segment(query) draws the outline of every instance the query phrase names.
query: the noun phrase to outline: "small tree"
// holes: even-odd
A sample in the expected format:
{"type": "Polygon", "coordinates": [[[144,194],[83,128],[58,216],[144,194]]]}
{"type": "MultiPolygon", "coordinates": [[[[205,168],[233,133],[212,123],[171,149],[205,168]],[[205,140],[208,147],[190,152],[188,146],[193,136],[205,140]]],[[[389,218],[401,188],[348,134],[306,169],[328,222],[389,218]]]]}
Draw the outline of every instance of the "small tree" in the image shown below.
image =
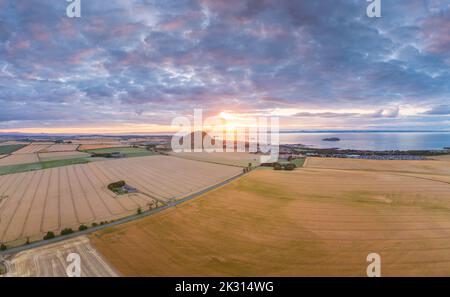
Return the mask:
{"type": "Polygon", "coordinates": [[[277,163],[274,163],[273,167],[275,171],[276,170],[282,170],[282,168],[281,164],[277,163]]]}
{"type": "Polygon", "coordinates": [[[0,243],[0,249],[1,251],[5,251],[7,248],[7,246],[6,245],[2,243],[1,245],[0,243]]]}
{"type": "Polygon", "coordinates": [[[137,210],[137,214],[140,215],[142,212],[142,210],[140,206],[137,210]]]}
{"type": "Polygon", "coordinates": [[[70,228],[66,228],[62,230],[61,233],[62,236],[68,235],[74,233],[74,231],[70,228]]]}
{"type": "Polygon", "coordinates": [[[49,231],[43,238],[45,240],[47,240],[55,238],[55,234],[53,232],[49,231]]]}
{"type": "Polygon", "coordinates": [[[29,245],[30,243],[30,239],[28,236],[26,240],[26,245],[29,245]]]}
{"type": "Polygon", "coordinates": [[[295,169],[296,167],[297,166],[293,163],[288,163],[290,164],[286,164],[284,168],[286,170],[291,171],[295,169]]]}
{"type": "Polygon", "coordinates": [[[79,227],[79,231],[84,231],[88,229],[89,228],[85,225],[80,225],[79,227]]]}
{"type": "Polygon", "coordinates": [[[98,225],[98,223],[94,223],[96,222],[92,223],[92,227],[97,227],[98,225]]]}

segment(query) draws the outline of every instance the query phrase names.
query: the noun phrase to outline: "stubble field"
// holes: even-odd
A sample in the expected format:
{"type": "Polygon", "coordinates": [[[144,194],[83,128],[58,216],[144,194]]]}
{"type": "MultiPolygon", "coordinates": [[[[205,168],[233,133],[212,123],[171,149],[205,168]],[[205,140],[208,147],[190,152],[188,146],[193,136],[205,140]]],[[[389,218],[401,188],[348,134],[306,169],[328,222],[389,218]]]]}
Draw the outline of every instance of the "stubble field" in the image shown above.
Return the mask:
{"type": "Polygon", "coordinates": [[[68,227],[77,229],[81,224],[88,224],[115,219],[136,213],[137,208],[146,209],[151,204],[157,201],[164,202],[178,199],[229,178],[242,172],[239,168],[211,164],[162,156],[148,157],[94,162],[90,163],[0,176],[0,194],[2,198],[0,205],[0,242],[15,242],[22,241],[29,236],[32,240],[41,239],[43,234],[48,231],[58,232],[62,229],[68,227]],[[107,184],[125,179],[127,184],[138,189],[139,193],[118,196],[107,189],[107,184]]]}
{"type": "MultiPolygon", "coordinates": [[[[382,276],[421,276],[450,275],[450,184],[437,179],[425,179],[390,171],[378,171],[378,164],[374,163],[375,171],[364,165],[364,170],[349,170],[321,168],[304,168],[289,172],[267,170],[257,170],[221,188],[206,194],[199,198],[153,216],[95,233],[91,237],[93,244],[122,274],[130,276],[365,276],[367,264],[366,258],[369,253],[379,253],[382,260],[382,276]]],[[[422,172],[422,165],[412,166],[408,164],[385,164],[390,168],[397,166],[422,172]]],[[[437,172],[446,172],[447,163],[435,164],[437,172]]],[[[353,162],[346,164],[342,162],[343,168],[355,166],[353,162]]],[[[322,167],[326,166],[326,160],[322,160],[322,167]]],[[[332,159],[329,166],[336,167],[332,159]]],[[[445,177],[434,173],[433,177],[445,177]]]]}

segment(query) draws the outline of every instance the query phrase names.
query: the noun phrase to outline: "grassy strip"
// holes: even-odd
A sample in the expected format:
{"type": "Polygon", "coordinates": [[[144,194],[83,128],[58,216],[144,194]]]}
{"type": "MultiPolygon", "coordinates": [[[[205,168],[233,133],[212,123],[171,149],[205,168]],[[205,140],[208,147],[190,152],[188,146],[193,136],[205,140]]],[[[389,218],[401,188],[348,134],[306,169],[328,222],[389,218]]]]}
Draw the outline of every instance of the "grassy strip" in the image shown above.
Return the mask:
{"type": "Polygon", "coordinates": [[[26,146],[27,145],[3,145],[5,146],[0,146],[0,155],[5,155],[10,154],[26,146]]]}
{"type": "Polygon", "coordinates": [[[9,174],[25,172],[37,170],[46,169],[65,166],[70,165],[90,163],[89,159],[85,158],[79,158],[77,159],[59,160],[42,162],[38,163],[24,164],[13,165],[0,167],[0,175],[4,175],[9,174]]]}

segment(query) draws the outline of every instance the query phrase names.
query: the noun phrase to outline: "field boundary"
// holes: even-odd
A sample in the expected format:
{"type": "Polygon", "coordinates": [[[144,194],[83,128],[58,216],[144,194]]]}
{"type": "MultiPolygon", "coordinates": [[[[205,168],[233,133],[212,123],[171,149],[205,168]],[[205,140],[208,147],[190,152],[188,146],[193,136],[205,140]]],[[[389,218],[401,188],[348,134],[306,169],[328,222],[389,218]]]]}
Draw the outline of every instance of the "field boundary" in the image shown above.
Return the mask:
{"type": "Polygon", "coordinates": [[[149,216],[154,215],[165,210],[194,199],[208,192],[221,187],[245,175],[244,173],[240,173],[223,181],[191,194],[179,200],[166,202],[166,205],[152,210],[144,211],[140,214],[133,215],[102,225],[96,227],[92,227],[84,231],[79,231],[65,236],[61,236],[48,240],[44,240],[17,247],[12,247],[5,251],[0,251],[0,256],[12,255],[24,251],[45,246],[86,235],[108,228],[134,221],[149,216]]]}

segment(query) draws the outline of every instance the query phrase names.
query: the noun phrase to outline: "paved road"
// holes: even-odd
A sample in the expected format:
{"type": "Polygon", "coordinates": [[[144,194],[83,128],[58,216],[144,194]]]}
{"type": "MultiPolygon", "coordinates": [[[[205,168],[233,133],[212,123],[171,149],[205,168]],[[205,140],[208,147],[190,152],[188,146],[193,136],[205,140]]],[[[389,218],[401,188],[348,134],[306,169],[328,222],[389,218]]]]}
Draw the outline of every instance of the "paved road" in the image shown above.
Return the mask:
{"type": "Polygon", "coordinates": [[[0,253],[0,261],[3,256],[10,255],[35,248],[41,247],[77,237],[88,234],[110,227],[119,225],[149,216],[158,213],[167,209],[178,205],[185,202],[193,199],[210,191],[223,186],[239,178],[245,174],[243,173],[235,176],[224,181],[204,189],[198,192],[192,194],[182,199],[174,201],[168,202],[165,206],[138,214],[120,219],[110,223],[95,227],[92,227],[84,231],[78,231],[72,234],[64,236],[60,236],[50,240],[35,242],[30,244],[9,249],[0,253]]]}

